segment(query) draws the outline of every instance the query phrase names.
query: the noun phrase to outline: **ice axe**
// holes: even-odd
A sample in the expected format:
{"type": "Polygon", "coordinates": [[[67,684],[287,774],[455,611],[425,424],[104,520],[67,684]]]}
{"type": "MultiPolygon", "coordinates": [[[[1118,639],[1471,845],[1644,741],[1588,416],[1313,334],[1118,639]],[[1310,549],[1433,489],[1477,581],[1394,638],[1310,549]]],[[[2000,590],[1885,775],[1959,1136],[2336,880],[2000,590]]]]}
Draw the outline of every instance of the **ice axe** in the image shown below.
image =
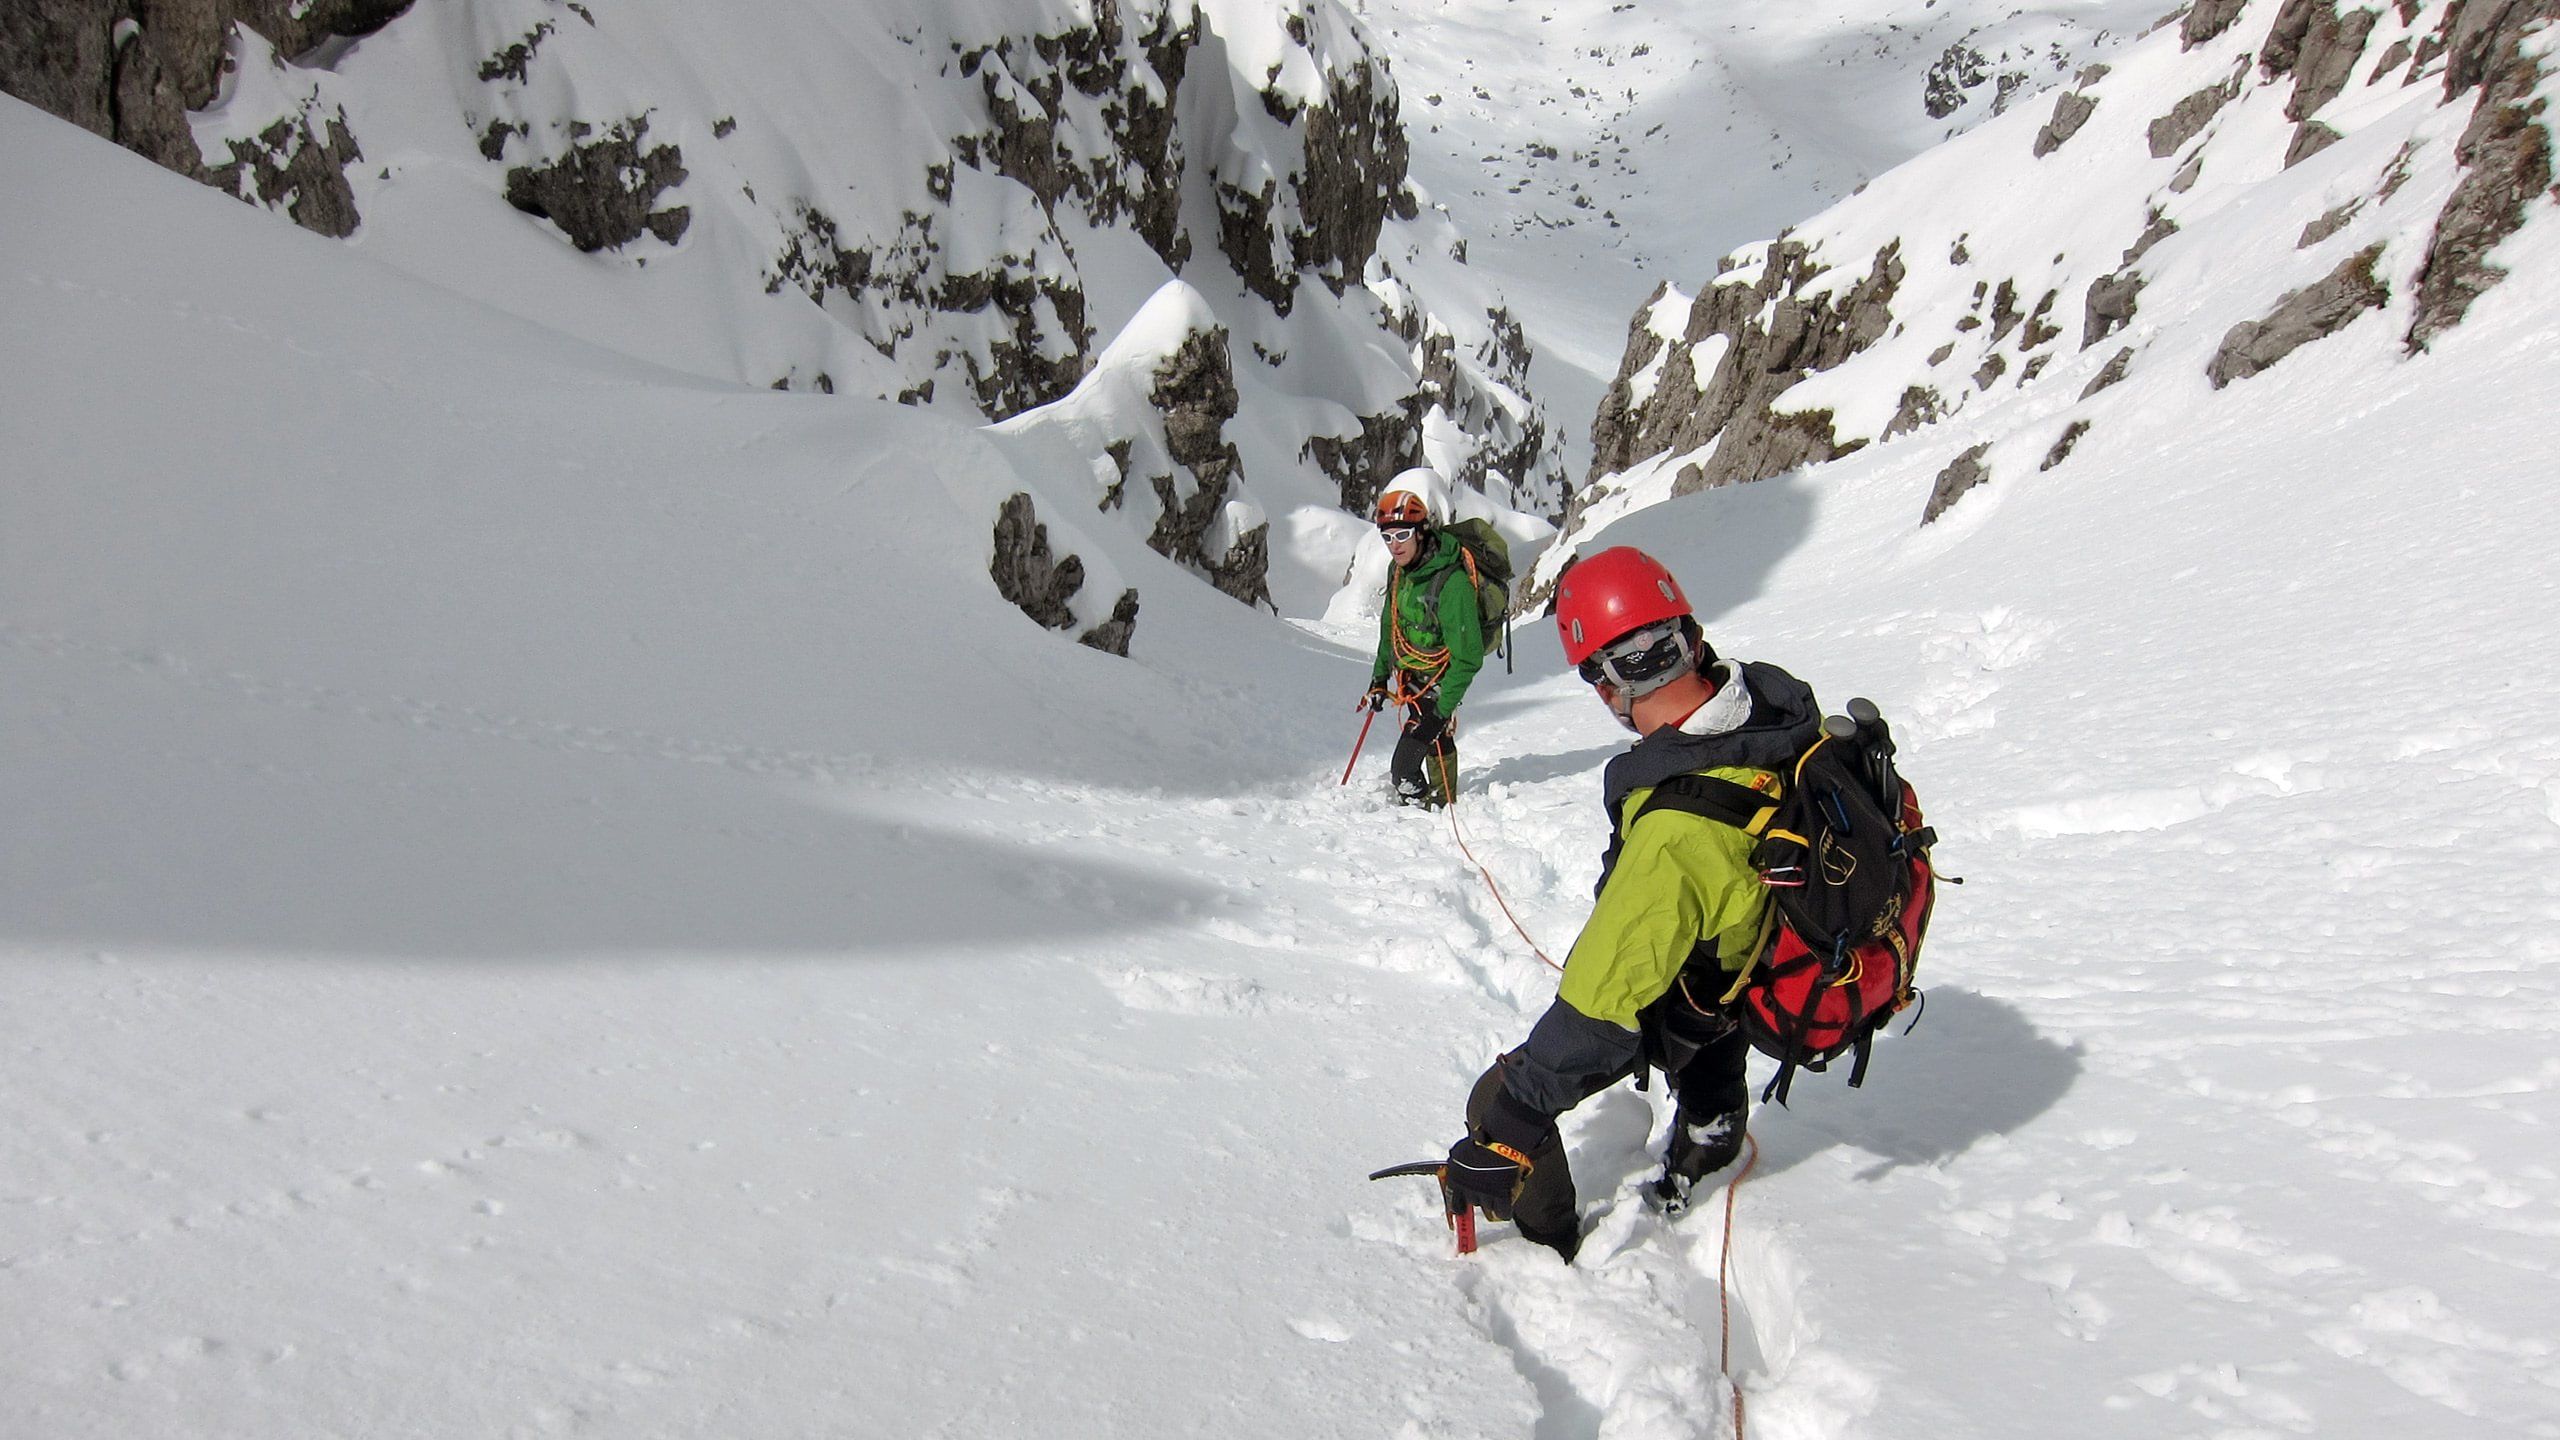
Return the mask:
{"type": "Polygon", "coordinates": [[[1427,1176],[1434,1179],[1441,1192],[1447,1224],[1454,1234],[1456,1253],[1462,1256],[1474,1253],[1476,1246],[1475,1210],[1472,1205],[1457,1198],[1446,1183],[1445,1162],[1427,1160],[1390,1166],[1371,1173],[1368,1178],[1372,1181],[1402,1176],[1427,1176]]]}
{"type": "Polygon", "coordinates": [[[1347,784],[1362,747],[1378,712],[1378,707],[1368,705],[1368,697],[1364,695],[1359,707],[1369,710],[1361,728],[1340,784],[1347,784]]]}

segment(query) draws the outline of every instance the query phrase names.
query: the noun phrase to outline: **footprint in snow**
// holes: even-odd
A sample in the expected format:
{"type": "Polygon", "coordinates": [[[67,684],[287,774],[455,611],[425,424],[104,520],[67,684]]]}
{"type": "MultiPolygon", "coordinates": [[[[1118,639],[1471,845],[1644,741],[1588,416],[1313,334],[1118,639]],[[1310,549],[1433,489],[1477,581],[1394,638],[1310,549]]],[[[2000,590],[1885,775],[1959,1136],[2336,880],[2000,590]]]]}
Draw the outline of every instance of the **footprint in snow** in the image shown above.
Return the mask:
{"type": "Polygon", "coordinates": [[[1256,980],[1132,968],[1103,976],[1103,982],[1126,1007],[1144,1012],[1203,1015],[1242,1015],[1262,1013],[1273,1008],[1273,1000],[1256,980]]]}

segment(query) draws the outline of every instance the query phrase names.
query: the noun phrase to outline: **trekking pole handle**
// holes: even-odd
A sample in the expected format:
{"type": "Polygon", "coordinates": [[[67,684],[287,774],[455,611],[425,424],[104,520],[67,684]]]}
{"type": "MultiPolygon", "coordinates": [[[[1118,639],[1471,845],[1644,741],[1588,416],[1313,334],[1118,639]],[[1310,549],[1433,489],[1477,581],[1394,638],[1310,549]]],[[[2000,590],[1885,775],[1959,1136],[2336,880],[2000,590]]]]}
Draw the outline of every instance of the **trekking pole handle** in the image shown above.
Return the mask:
{"type": "Polygon", "coordinates": [[[1877,705],[1865,697],[1853,697],[1846,707],[1866,745],[1865,756],[1876,791],[1884,803],[1889,819],[1898,826],[1901,822],[1901,786],[1892,762],[1897,747],[1877,705]]]}
{"type": "Polygon", "coordinates": [[[1869,748],[1881,757],[1889,757],[1896,753],[1896,746],[1889,727],[1875,704],[1865,697],[1855,697],[1847,704],[1848,715],[1869,748]]]}

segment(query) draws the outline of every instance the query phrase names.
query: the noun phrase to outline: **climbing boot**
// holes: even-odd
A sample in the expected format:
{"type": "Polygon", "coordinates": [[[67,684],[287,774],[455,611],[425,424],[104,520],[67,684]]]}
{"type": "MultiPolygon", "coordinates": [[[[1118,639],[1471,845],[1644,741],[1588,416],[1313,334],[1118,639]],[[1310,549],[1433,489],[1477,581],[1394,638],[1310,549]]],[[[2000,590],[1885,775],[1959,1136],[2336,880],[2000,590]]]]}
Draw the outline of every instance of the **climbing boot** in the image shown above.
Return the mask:
{"type": "Polygon", "coordinates": [[[1687,1209],[1693,1192],[1708,1176],[1732,1163],[1740,1154],[1747,1131],[1747,1111],[1736,1110],[1697,1121],[1684,1115],[1676,1116],[1666,1154],[1664,1172],[1650,1187],[1650,1199],[1667,1215],[1677,1216],[1687,1209]]]}

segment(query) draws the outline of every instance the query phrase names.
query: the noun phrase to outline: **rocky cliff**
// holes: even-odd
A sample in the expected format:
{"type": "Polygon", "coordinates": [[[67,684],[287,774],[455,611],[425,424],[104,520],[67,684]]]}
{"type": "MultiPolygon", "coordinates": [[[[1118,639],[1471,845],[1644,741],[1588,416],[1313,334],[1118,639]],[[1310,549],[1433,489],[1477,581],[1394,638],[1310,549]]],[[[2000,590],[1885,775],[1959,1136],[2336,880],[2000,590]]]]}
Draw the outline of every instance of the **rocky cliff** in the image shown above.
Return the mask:
{"type": "MultiPolygon", "coordinates": [[[[1885,442],[1936,445],[1948,455],[1921,519],[1935,519],[1973,487],[2057,469],[2105,418],[2113,387],[2156,366],[2182,367],[2205,389],[2241,385],[2310,345],[2362,324],[2386,326],[2398,352],[2414,356],[2460,322],[2466,306],[2504,278],[2497,245],[2554,201],[2549,104],[2559,0],[2407,0],[2365,6],[2334,0],[2200,0],[2103,65],[1897,170],[1788,234],[1727,256],[1717,276],[1687,292],[1666,281],[1633,319],[1621,367],[1594,421],[1595,466],[1571,505],[1568,532],[1585,531],[1636,504],[1705,487],[1761,480],[1885,442]]],[[[1574,547],[1553,550],[1545,575],[1574,547]]]]}
{"type": "Polygon", "coordinates": [[[1112,337],[1162,285],[1185,282],[1212,314],[1178,381],[1138,398],[1187,435],[1219,374],[1236,407],[1275,417],[1208,449],[1175,449],[1175,493],[1145,522],[1154,547],[1240,600],[1268,600],[1258,545],[1219,532],[1227,505],[1366,507],[1378,479],[1424,459],[1426,434],[1458,478],[1505,506],[1556,515],[1566,491],[1559,446],[1526,388],[1527,346],[1496,295],[1444,258],[1464,248],[1408,187],[1401,100],[1387,62],[1339,0],[1274,5],[1234,0],[749,0],[716,8],[653,0],[607,6],[538,0],[23,0],[0,20],[0,87],[176,170],[467,293],[653,361],[734,383],[897,400],[977,423],[1023,415],[1075,393],[1112,337]]]}

